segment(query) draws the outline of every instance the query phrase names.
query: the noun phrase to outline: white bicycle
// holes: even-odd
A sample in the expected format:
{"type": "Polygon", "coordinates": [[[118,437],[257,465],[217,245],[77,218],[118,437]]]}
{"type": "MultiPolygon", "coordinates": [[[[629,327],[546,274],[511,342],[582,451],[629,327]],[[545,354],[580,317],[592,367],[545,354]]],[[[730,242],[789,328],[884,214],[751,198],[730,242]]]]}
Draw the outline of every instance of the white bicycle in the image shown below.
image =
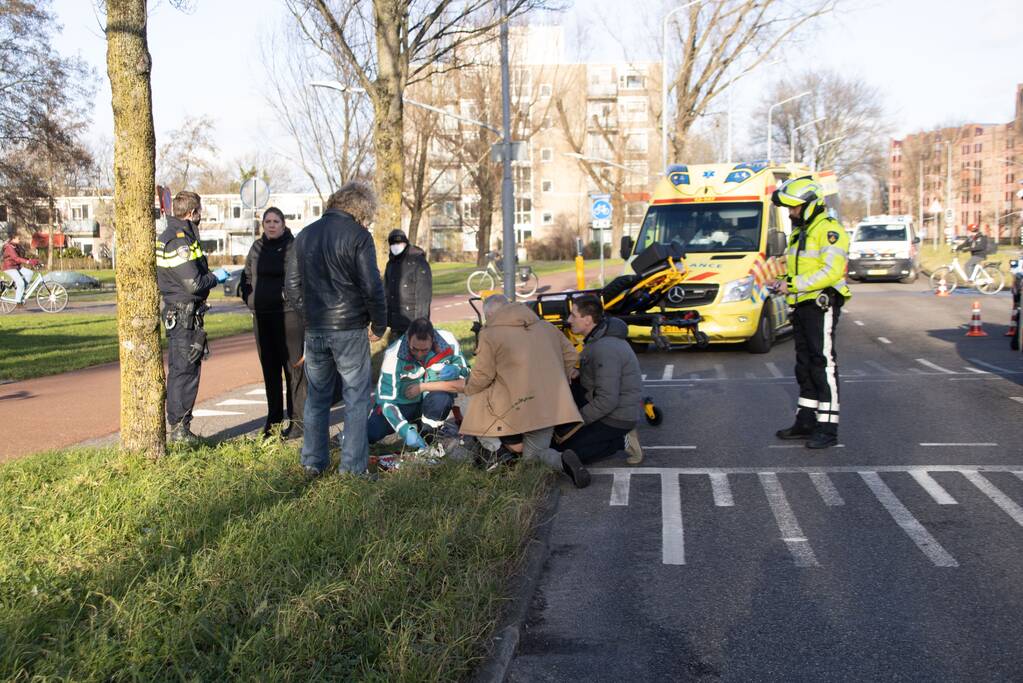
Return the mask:
{"type": "MultiPolygon", "coordinates": [[[[503,287],[503,270],[500,266],[499,255],[490,251],[487,255],[487,266],[482,270],[473,271],[467,278],[467,289],[470,295],[474,297],[480,296],[482,292],[495,289],[495,284],[499,289],[503,287]]],[[[530,266],[517,266],[515,270],[515,292],[518,297],[527,298],[535,294],[539,286],[538,277],[530,266]]]]}
{"type": "MultiPolygon", "coordinates": [[[[24,301],[27,302],[35,295],[37,303],[42,310],[48,313],[58,313],[64,310],[68,302],[68,294],[64,286],[56,282],[46,281],[41,273],[35,273],[34,278],[28,285],[24,295],[24,301]]],[[[0,313],[7,314],[15,310],[19,302],[16,298],[16,288],[14,284],[4,273],[0,278],[0,313]]]]}
{"type": "Polygon", "coordinates": [[[943,280],[947,292],[952,292],[962,283],[972,282],[978,291],[987,295],[994,295],[1004,287],[1004,277],[997,262],[983,262],[976,265],[971,274],[967,274],[956,256],[953,256],[952,261],[948,264],[935,269],[930,276],[930,285],[936,292],[940,287],[943,280]]]}

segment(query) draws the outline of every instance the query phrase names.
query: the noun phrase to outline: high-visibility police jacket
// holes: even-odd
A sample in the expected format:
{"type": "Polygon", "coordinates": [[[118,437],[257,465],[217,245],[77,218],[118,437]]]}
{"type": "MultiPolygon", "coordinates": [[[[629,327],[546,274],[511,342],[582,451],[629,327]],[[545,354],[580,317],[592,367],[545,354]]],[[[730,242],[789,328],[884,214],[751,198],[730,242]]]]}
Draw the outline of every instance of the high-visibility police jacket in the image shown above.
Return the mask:
{"type": "Polygon", "coordinates": [[[458,378],[466,378],[469,373],[467,364],[460,350],[459,342],[452,332],[436,329],[433,347],[421,363],[412,356],[408,348],[408,338],[404,335],[385,350],[377,387],[376,402],[384,416],[395,431],[404,437],[407,428],[407,423],[398,406],[418,403],[422,400],[423,394],[410,399],[405,396],[405,389],[413,383],[438,381],[440,373],[448,364],[458,369],[458,378]]]}
{"type": "Polygon", "coordinates": [[[216,276],[210,272],[206,256],[203,252],[194,227],[191,222],[168,216],[167,227],[158,237],[155,245],[158,287],[165,303],[202,303],[207,297],[209,292],[217,283],[216,276]]]}
{"type": "Polygon", "coordinates": [[[825,289],[831,288],[839,292],[846,300],[852,296],[846,282],[849,241],[849,237],[841,225],[822,211],[805,227],[792,229],[787,254],[787,282],[788,288],[787,303],[791,305],[814,299],[825,289]]]}

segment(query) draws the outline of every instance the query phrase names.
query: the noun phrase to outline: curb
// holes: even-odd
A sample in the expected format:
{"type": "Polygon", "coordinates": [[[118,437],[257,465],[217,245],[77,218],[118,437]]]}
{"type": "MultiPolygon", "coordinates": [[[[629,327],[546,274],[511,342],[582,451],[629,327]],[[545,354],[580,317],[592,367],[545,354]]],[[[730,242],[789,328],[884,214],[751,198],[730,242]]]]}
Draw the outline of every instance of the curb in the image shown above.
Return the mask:
{"type": "Polygon", "coordinates": [[[522,568],[513,582],[512,599],[503,616],[493,637],[489,657],[470,679],[474,683],[504,683],[520,639],[522,627],[549,553],[549,542],[551,531],[561,496],[560,485],[555,485],[551,490],[538,516],[540,520],[537,525],[535,536],[531,539],[522,568]]]}

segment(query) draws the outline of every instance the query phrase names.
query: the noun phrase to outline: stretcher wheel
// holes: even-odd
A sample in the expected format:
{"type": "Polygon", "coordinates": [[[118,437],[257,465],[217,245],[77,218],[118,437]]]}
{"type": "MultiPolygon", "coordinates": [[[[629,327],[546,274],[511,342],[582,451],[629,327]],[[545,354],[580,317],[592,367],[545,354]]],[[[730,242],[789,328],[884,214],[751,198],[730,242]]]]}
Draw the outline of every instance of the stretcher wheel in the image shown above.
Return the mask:
{"type": "Polygon", "coordinates": [[[663,413],[653,402],[652,398],[646,397],[643,402],[644,414],[646,420],[650,425],[655,426],[660,425],[663,420],[663,413]]]}
{"type": "Polygon", "coordinates": [[[702,349],[706,349],[709,345],[709,337],[705,333],[697,331],[695,334],[695,341],[697,348],[702,349]]]}

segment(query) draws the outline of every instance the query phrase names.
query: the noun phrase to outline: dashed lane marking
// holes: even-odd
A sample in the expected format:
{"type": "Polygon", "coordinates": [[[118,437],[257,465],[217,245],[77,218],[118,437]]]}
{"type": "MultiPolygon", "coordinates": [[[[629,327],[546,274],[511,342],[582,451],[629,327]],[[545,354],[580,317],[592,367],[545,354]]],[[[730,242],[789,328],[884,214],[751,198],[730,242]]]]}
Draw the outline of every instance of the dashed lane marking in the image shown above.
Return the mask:
{"type": "Polygon", "coordinates": [[[918,444],[923,447],[997,447],[998,443],[986,442],[960,443],[940,442],[922,442],[918,444]]]}
{"type": "Polygon", "coordinates": [[[859,320],[855,320],[854,323],[858,326],[864,326],[864,324],[863,322],[859,320]]]}
{"type": "Polygon", "coordinates": [[[764,362],[773,377],[779,379],[784,378],[784,375],[777,365],[773,362],[764,362]]]}
{"type": "Polygon", "coordinates": [[[1002,374],[1023,374],[1023,371],[1014,371],[974,358],[967,358],[972,363],[981,366],[1002,374]]]}
{"type": "Polygon", "coordinates": [[[914,360],[924,366],[943,373],[948,374],[957,374],[956,371],[950,370],[934,363],[926,359],[918,358],[914,360]]]}
{"type": "Polygon", "coordinates": [[[789,503],[776,473],[772,472],[761,472],[758,476],[765,491],[769,505],[775,518],[784,542],[792,555],[796,566],[803,567],[815,567],[819,564],[810,545],[801,528],[789,503]]]}
{"type": "Polygon", "coordinates": [[[936,481],[925,471],[913,471],[909,473],[924,490],[931,496],[934,501],[940,505],[956,505],[957,501],[936,481]]]}
{"type": "Polygon", "coordinates": [[[673,364],[666,364],[663,370],[661,381],[665,381],[673,379],[674,366],[673,364]]]}
{"type": "Polygon", "coordinates": [[[808,475],[822,499],[827,506],[843,506],[845,503],[838,491],[826,473],[822,472],[809,472],[808,475]]]}
{"type": "Polygon", "coordinates": [[[863,471],[859,473],[861,477],[895,521],[934,565],[941,567],[958,567],[957,562],[920,523],[882,480],[876,471],[863,471]]]}
{"type": "Polygon", "coordinates": [[[892,343],[890,340],[885,337],[877,337],[878,341],[884,344],[889,345],[892,343]]]}
{"type": "Polygon", "coordinates": [[[218,406],[233,406],[256,405],[266,405],[266,401],[247,399],[227,399],[217,403],[218,406]]]}
{"type": "Polygon", "coordinates": [[[988,375],[992,374],[990,372],[969,366],[964,366],[964,370],[977,374],[988,375]]]}
{"type": "Polygon", "coordinates": [[[256,389],[246,392],[246,395],[261,395],[265,396],[265,389],[261,388],[260,389],[256,389]]]}
{"type": "Polygon", "coordinates": [[[222,411],[206,409],[196,409],[192,411],[193,417],[212,417],[231,416],[242,415],[245,413],[232,411],[222,411]]]}
{"type": "Polygon", "coordinates": [[[694,445],[685,445],[671,446],[662,445],[658,446],[642,446],[643,450],[695,450],[697,447],[694,445]]]}
{"type": "Polygon", "coordinates": [[[866,360],[865,363],[878,370],[883,374],[898,374],[893,371],[883,366],[879,363],[875,361],[871,360],[866,360]]]}

